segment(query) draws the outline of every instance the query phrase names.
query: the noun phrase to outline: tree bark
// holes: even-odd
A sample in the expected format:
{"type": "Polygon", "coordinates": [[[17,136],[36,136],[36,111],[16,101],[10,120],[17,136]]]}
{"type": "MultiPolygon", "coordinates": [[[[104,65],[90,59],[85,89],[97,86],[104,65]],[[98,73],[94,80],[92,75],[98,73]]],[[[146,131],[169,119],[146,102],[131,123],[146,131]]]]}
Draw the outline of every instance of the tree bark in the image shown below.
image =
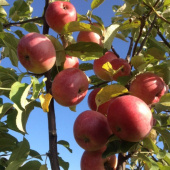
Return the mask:
{"type": "MultiPolygon", "coordinates": [[[[52,97],[52,99],[49,106],[49,111],[47,115],[48,115],[48,120],[49,138],[49,151],[48,155],[50,160],[51,168],[53,170],[59,170],[58,154],[57,149],[57,139],[56,126],[54,104],[54,100],[52,97]]],[[[45,75],[46,78],[47,76],[46,87],[46,92],[49,93],[51,92],[51,85],[52,87],[51,76],[50,71],[48,71],[45,75]]],[[[44,18],[43,29],[43,34],[48,34],[49,31],[49,27],[44,18]]],[[[44,16],[46,11],[46,10],[49,4],[49,0],[46,0],[45,3],[44,12],[44,16]]]]}

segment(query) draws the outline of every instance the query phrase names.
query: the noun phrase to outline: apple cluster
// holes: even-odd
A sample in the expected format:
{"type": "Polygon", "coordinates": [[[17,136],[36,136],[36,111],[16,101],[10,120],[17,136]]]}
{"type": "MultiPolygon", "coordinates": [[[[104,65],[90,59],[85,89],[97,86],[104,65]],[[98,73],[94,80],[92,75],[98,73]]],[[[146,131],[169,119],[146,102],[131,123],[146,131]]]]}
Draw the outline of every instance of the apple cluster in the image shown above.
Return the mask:
{"type": "MultiPolygon", "coordinates": [[[[115,135],[122,140],[133,142],[138,142],[144,139],[150,132],[153,126],[153,116],[150,107],[153,104],[157,103],[164,94],[168,91],[168,87],[162,78],[151,72],[146,72],[137,74],[129,83],[129,94],[125,94],[120,96],[114,97],[97,107],[95,99],[101,89],[101,86],[92,90],[88,97],[88,104],[90,109],[79,114],[74,123],[73,131],[75,139],[79,146],[85,150],[81,159],[81,170],[104,170],[107,165],[114,170],[117,165],[117,159],[115,155],[112,155],[106,158],[102,158],[102,154],[106,149],[108,140],[111,135],[115,135]]],[[[76,57],[66,55],[62,70],[56,75],[52,83],[51,93],[56,102],[65,107],[71,107],[76,105],[82,101],[87,94],[89,83],[87,76],[83,71],[79,69],[79,59],[76,57]]],[[[42,74],[50,70],[55,65],[56,59],[56,51],[51,41],[44,35],[37,33],[30,33],[21,38],[18,45],[18,57],[22,65],[28,70],[37,74],[42,74]]],[[[125,59],[119,58],[114,52],[108,51],[98,59],[94,60],[93,70],[97,77],[105,81],[116,81],[123,76],[130,76],[131,72],[131,65],[125,59]],[[111,73],[103,67],[107,63],[109,63],[111,67],[111,73]]],[[[45,14],[46,21],[50,27],[59,34],[60,34],[65,24],[77,20],[77,13],[75,7],[70,2],[62,1],[56,1],[49,4],[45,14]]],[[[93,42],[103,46],[101,36],[94,32],[80,31],[77,38],[77,42],[93,42]]],[[[93,25],[100,27],[100,25],[96,23],[93,25]]]]}

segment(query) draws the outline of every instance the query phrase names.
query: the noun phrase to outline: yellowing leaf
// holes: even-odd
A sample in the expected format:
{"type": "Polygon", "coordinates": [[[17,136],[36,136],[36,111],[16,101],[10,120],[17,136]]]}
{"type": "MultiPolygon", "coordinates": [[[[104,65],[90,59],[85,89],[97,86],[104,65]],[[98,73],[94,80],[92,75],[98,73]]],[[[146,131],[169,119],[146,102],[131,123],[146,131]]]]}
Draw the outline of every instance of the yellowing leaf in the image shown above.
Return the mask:
{"type": "Polygon", "coordinates": [[[74,112],[76,112],[76,105],[72,106],[70,106],[69,109],[74,112]]]}
{"type": "Polygon", "coordinates": [[[102,68],[105,69],[107,74],[111,77],[121,70],[124,66],[121,66],[119,69],[115,70],[113,69],[111,63],[109,62],[105,62],[107,63],[103,64],[102,68]]]}
{"type": "Polygon", "coordinates": [[[52,95],[49,93],[45,94],[47,95],[41,94],[39,97],[41,104],[41,106],[44,112],[49,112],[49,105],[52,98],[52,95]]]}
{"type": "Polygon", "coordinates": [[[155,129],[152,129],[149,134],[148,137],[149,138],[153,141],[154,145],[156,143],[157,135],[157,134],[155,129]]]}
{"type": "Polygon", "coordinates": [[[98,107],[102,104],[110,100],[111,98],[116,97],[122,94],[127,93],[128,93],[128,89],[121,85],[115,84],[111,85],[109,85],[102,88],[101,89],[97,94],[95,100],[97,107],[98,107]]]}

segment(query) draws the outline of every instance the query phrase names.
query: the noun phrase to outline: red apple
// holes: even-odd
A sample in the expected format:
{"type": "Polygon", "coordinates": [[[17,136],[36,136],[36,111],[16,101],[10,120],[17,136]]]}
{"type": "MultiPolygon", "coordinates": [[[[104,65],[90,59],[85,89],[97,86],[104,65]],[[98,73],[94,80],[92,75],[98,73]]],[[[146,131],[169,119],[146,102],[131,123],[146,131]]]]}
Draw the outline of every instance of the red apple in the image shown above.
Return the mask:
{"type": "Polygon", "coordinates": [[[146,102],[147,104],[151,104],[159,102],[159,99],[167,92],[168,88],[168,87],[165,83],[162,78],[155,74],[150,72],[146,72],[138,75],[136,77],[132,82],[130,86],[129,92],[130,90],[131,94],[140,98],[146,102]]]}
{"type": "Polygon", "coordinates": [[[101,149],[106,143],[109,137],[112,133],[107,121],[107,119],[105,116],[98,112],[90,110],[88,110],[83,112],[75,119],[73,130],[75,139],[79,146],[86,150],[91,151],[93,151],[101,149]]]}
{"type": "Polygon", "coordinates": [[[94,60],[93,69],[95,74],[101,79],[106,81],[110,81],[111,79],[111,77],[107,74],[105,69],[102,68],[102,66],[107,62],[111,62],[113,59],[117,59],[117,57],[113,52],[109,51],[107,52],[103,55],[103,56],[98,59],[94,60]]]}
{"type": "Polygon", "coordinates": [[[115,98],[113,102],[109,105],[107,117],[108,122],[113,134],[117,135],[120,139],[127,141],[134,142],[138,142],[148,135],[153,125],[153,118],[151,110],[145,102],[139,98],[135,96],[129,95],[126,95],[115,98]]]}
{"type": "Polygon", "coordinates": [[[51,41],[44,35],[38,33],[32,32],[33,33],[29,33],[21,38],[18,44],[17,48],[17,52],[19,60],[24,67],[28,70],[32,72],[37,74],[41,74],[46,72],[51,69],[54,65],[56,60],[56,54],[55,49],[51,41]]]}
{"type": "Polygon", "coordinates": [[[110,104],[114,99],[114,98],[110,100],[105,103],[104,103],[98,107],[98,110],[97,108],[96,101],[95,103],[95,98],[97,94],[100,90],[102,88],[97,88],[93,90],[92,90],[88,97],[88,105],[91,110],[97,111],[101,113],[106,116],[107,116],[107,111],[110,104]]]}
{"type": "Polygon", "coordinates": [[[66,55],[65,57],[66,57],[63,67],[63,69],[72,68],[79,68],[79,61],[77,57],[73,57],[73,56],[66,55]]]}
{"type": "MultiPolygon", "coordinates": [[[[77,42],[93,42],[98,44],[102,46],[103,45],[102,41],[102,37],[98,34],[94,32],[90,31],[80,31],[77,37],[77,42]]],[[[95,23],[92,24],[95,26],[100,27],[99,24],[95,23]]]]}
{"type": "Polygon", "coordinates": [[[126,60],[120,58],[116,59],[115,59],[110,62],[112,66],[112,67],[114,70],[118,70],[122,65],[124,67],[120,70],[114,75],[113,74],[112,80],[115,80],[116,81],[119,77],[126,76],[130,75],[131,70],[131,66],[130,65],[126,60]]]}
{"type": "Polygon", "coordinates": [[[114,155],[110,156],[106,158],[102,158],[102,153],[105,151],[105,147],[102,148],[102,149],[95,151],[84,151],[84,152],[81,158],[81,170],[103,170],[107,169],[105,168],[106,166],[113,170],[116,170],[117,164],[117,157],[114,155]]]}
{"type": "Polygon", "coordinates": [[[76,105],[82,101],[86,95],[88,90],[88,81],[87,77],[84,72],[79,69],[75,68],[70,68],[63,70],[57,74],[53,81],[52,86],[52,94],[55,100],[61,105],[70,107],[76,105]]]}
{"type": "Polygon", "coordinates": [[[51,28],[58,33],[61,33],[62,29],[63,29],[64,25],[70,22],[78,20],[77,19],[77,13],[75,8],[70,2],[64,1],[57,1],[50,3],[46,10],[45,17],[46,21],[51,28]]]}

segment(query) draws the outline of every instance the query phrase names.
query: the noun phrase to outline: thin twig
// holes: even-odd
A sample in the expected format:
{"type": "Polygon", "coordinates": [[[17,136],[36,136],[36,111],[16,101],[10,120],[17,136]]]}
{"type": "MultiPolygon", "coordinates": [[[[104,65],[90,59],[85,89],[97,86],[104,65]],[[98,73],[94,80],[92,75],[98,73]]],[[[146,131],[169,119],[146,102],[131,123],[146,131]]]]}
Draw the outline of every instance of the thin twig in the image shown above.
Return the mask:
{"type": "Polygon", "coordinates": [[[20,26],[22,24],[26,23],[35,22],[41,20],[45,19],[43,18],[45,17],[36,17],[38,18],[34,18],[23,21],[17,22],[12,22],[7,24],[3,24],[3,29],[10,28],[8,27],[15,26],[20,26]]]}
{"type": "Polygon", "coordinates": [[[162,39],[165,45],[168,45],[166,46],[170,48],[170,45],[168,41],[167,41],[159,30],[159,27],[155,25],[154,26],[157,30],[157,32],[158,36],[162,39]]]}
{"type": "Polygon", "coordinates": [[[114,54],[119,58],[120,58],[119,54],[117,53],[113,46],[111,46],[111,48],[114,54]]]}
{"type": "Polygon", "coordinates": [[[147,32],[147,33],[145,37],[141,43],[137,53],[138,56],[141,51],[147,39],[150,34],[150,33],[152,30],[156,21],[157,17],[157,15],[155,15],[154,20],[153,20],[149,29],[147,32]]]}
{"type": "Polygon", "coordinates": [[[132,37],[128,37],[130,38],[130,42],[129,49],[126,56],[126,60],[127,60],[129,64],[130,62],[130,58],[133,46],[133,38],[132,37]]]}

